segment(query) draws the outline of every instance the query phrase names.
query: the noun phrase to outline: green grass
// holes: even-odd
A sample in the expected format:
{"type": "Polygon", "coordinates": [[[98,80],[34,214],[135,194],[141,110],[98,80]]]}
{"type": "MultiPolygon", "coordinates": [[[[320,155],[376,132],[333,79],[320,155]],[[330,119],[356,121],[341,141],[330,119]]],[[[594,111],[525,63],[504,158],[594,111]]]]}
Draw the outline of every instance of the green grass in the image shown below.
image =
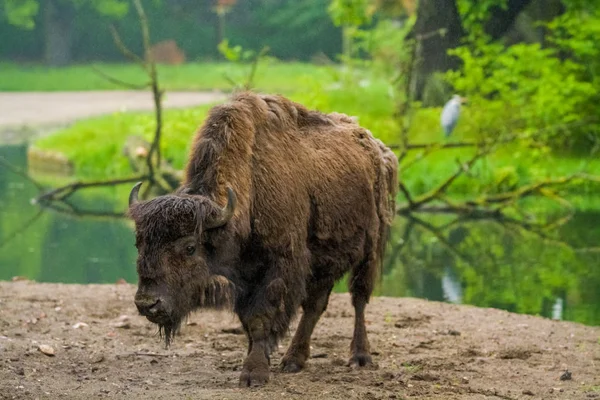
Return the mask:
{"type": "MultiPolygon", "coordinates": [[[[120,80],[134,84],[142,84],[146,82],[145,75],[139,66],[132,64],[105,64],[101,63],[71,66],[62,68],[50,68],[45,66],[0,62],[0,91],[56,91],[123,90],[122,86],[109,82],[94,71],[94,67],[120,80]]],[[[160,84],[167,90],[230,90],[231,84],[225,77],[225,73],[237,81],[249,72],[249,66],[220,62],[207,62],[203,63],[188,63],[177,66],[158,65],[160,84]]],[[[288,93],[302,90],[297,81],[308,75],[322,81],[329,76],[328,68],[304,63],[291,63],[275,62],[259,64],[255,84],[259,90],[270,92],[284,92],[288,93]]]]}

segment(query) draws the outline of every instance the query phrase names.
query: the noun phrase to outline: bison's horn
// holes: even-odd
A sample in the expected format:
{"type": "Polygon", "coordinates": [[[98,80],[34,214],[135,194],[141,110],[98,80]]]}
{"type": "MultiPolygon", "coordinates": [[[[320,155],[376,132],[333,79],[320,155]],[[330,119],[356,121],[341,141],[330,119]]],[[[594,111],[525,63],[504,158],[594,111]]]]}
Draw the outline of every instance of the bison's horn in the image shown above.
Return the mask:
{"type": "Polygon", "coordinates": [[[136,203],[138,202],[138,194],[141,186],[143,182],[138,182],[132,189],[129,196],[129,206],[131,206],[136,203]]]}
{"type": "Polygon", "coordinates": [[[236,205],[236,196],[234,192],[231,188],[227,187],[227,196],[228,200],[227,204],[221,211],[218,216],[213,219],[206,221],[205,225],[205,229],[210,229],[219,227],[224,225],[230,220],[234,213],[236,205]]]}

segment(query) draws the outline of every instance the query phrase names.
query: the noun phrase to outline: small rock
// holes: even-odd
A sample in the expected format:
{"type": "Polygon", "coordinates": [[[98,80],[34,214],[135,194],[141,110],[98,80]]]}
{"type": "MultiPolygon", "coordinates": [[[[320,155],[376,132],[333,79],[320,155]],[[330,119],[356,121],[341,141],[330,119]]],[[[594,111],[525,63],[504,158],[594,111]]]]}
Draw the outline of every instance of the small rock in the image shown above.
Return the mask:
{"type": "Polygon", "coordinates": [[[462,377],[462,382],[466,384],[469,383],[469,378],[467,377],[462,377]]]}
{"type": "Polygon", "coordinates": [[[124,284],[127,284],[127,281],[125,279],[121,278],[119,279],[114,283],[118,285],[124,284]]]}
{"type": "Polygon", "coordinates": [[[522,394],[532,396],[534,396],[534,393],[530,390],[523,390],[522,394]]]}
{"type": "Polygon", "coordinates": [[[102,362],[105,358],[103,354],[99,353],[95,354],[93,354],[90,358],[90,363],[94,364],[102,362]]]}
{"type": "Polygon", "coordinates": [[[571,380],[572,378],[572,373],[570,371],[566,370],[565,371],[560,377],[561,382],[562,381],[571,380]]]}
{"type": "Polygon", "coordinates": [[[86,323],[82,322],[78,322],[76,323],[72,326],[74,330],[75,329],[78,329],[84,327],[88,327],[90,326],[86,323]]]}
{"type": "Polygon", "coordinates": [[[29,279],[23,276],[13,276],[11,280],[12,280],[12,282],[22,281],[26,281],[29,279]]]}
{"type": "Polygon", "coordinates": [[[127,321],[118,321],[120,322],[113,323],[112,326],[116,328],[127,329],[129,329],[131,326],[129,322],[127,321]]]}
{"type": "Polygon", "coordinates": [[[54,348],[48,345],[40,345],[38,348],[42,353],[49,356],[53,356],[55,355],[55,351],[54,348]]]}
{"type": "Polygon", "coordinates": [[[111,326],[117,328],[125,329],[129,329],[131,326],[129,320],[129,316],[127,315],[120,315],[116,322],[111,323],[111,326]]]}

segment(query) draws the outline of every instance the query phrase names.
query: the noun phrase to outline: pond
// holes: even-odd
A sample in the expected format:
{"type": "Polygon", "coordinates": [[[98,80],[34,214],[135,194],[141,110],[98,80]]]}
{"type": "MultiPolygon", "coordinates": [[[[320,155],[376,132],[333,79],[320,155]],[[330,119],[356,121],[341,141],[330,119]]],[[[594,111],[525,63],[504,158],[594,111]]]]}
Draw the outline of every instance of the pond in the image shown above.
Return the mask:
{"type": "MultiPolygon", "coordinates": [[[[448,217],[433,217],[419,216],[420,220],[397,217],[385,261],[382,283],[376,291],[377,295],[418,297],[438,301],[469,304],[578,322],[600,326],[600,252],[579,252],[559,242],[492,221],[454,221],[448,217]]],[[[42,282],[86,283],[113,283],[120,279],[133,283],[137,281],[135,266],[136,252],[132,225],[128,220],[91,217],[79,217],[49,210],[42,211],[30,201],[37,193],[36,187],[20,176],[0,166],[0,280],[9,280],[16,275],[42,282]]],[[[559,238],[578,248],[598,245],[600,241],[600,210],[588,209],[576,212],[572,219],[560,228],[559,238]]],[[[110,189],[82,197],[74,196],[73,202],[100,210],[124,209],[127,200],[110,189]]],[[[21,169],[27,170],[27,145],[0,146],[0,156],[21,169]]],[[[346,291],[345,282],[336,285],[336,291],[346,291]]]]}

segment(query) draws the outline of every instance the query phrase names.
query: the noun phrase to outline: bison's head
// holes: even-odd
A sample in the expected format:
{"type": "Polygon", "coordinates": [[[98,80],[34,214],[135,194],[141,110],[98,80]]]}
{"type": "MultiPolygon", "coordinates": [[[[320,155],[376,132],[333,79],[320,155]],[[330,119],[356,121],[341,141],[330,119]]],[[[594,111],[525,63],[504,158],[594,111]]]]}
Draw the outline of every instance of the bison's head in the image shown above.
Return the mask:
{"type": "Polygon", "coordinates": [[[135,302],[139,312],[157,325],[168,346],[183,320],[194,309],[204,306],[220,307],[230,304],[234,295],[232,283],[223,275],[236,260],[239,251],[230,221],[234,213],[236,201],[235,193],[227,187],[228,201],[226,206],[222,207],[204,196],[183,194],[161,196],[148,201],[138,201],[138,193],[142,183],[138,183],[132,190],[129,199],[129,214],[136,223],[136,246],[138,250],[137,269],[139,279],[135,302]]]}

